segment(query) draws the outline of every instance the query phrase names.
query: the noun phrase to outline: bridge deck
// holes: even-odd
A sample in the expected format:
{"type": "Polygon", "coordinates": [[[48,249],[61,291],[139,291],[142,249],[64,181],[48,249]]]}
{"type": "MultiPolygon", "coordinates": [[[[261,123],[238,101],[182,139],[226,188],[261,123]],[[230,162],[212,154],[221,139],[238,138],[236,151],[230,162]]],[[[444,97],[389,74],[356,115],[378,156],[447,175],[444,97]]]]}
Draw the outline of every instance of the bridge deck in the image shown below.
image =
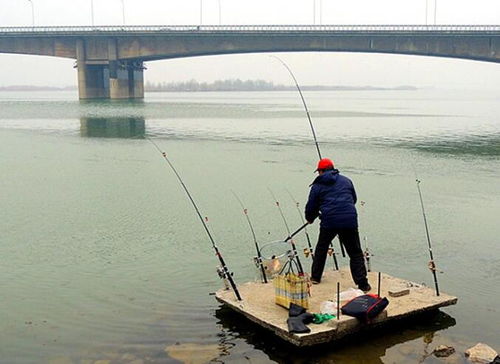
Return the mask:
{"type": "Polygon", "coordinates": [[[196,34],[243,34],[248,33],[252,34],[269,33],[273,34],[286,33],[292,33],[323,34],[327,33],[340,34],[359,34],[363,35],[374,34],[397,34],[452,35],[467,34],[471,35],[500,34],[500,25],[139,25],[137,26],[51,26],[21,27],[0,27],[0,36],[25,35],[46,35],[62,36],[79,35],[131,35],[148,34],[152,35],[159,34],[183,34],[196,32],[196,34]]]}

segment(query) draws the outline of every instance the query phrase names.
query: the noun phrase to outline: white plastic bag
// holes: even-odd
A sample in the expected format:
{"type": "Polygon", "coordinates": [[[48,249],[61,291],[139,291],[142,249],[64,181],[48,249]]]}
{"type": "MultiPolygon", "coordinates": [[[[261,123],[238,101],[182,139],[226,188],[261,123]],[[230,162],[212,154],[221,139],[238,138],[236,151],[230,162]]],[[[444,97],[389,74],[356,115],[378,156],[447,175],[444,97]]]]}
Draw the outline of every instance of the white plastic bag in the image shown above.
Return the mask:
{"type": "Polygon", "coordinates": [[[337,313],[337,306],[336,302],[335,302],[328,300],[329,301],[325,301],[320,304],[320,312],[323,314],[329,314],[336,315],[337,313]]]}

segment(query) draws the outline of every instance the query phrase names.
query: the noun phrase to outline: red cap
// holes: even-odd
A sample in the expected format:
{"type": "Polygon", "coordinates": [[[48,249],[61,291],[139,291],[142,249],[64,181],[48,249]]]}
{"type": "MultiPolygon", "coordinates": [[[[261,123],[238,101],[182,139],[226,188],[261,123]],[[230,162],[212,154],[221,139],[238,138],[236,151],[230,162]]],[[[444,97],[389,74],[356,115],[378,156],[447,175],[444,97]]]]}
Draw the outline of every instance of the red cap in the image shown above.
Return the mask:
{"type": "Polygon", "coordinates": [[[334,164],[333,161],[327,158],[324,158],[318,161],[317,170],[316,168],[315,172],[321,170],[327,170],[332,169],[334,168],[334,164]]]}

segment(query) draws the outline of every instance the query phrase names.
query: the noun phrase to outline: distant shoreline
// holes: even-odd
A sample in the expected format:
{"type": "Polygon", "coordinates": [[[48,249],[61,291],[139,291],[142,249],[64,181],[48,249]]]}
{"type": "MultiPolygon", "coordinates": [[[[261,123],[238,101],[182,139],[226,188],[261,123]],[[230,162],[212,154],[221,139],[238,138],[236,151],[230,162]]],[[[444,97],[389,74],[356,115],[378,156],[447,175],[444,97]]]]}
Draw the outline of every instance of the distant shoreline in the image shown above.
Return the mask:
{"type": "Polygon", "coordinates": [[[18,85],[15,85],[11,86],[6,86],[0,87],[0,91],[76,91],[78,87],[74,86],[58,87],[42,86],[18,85]]]}
{"type": "MultiPolygon", "coordinates": [[[[145,92],[238,92],[286,91],[296,91],[296,86],[274,85],[271,82],[265,85],[245,84],[219,84],[215,83],[211,84],[198,84],[177,83],[173,84],[165,84],[157,85],[145,84],[145,92]]],[[[391,87],[367,86],[329,86],[315,85],[311,86],[303,85],[300,90],[307,91],[413,91],[419,89],[414,86],[406,86],[406,85],[391,87]]],[[[45,86],[17,85],[0,87],[0,91],[7,92],[26,92],[49,91],[78,91],[76,86],[57,87],[45,86]]]]}

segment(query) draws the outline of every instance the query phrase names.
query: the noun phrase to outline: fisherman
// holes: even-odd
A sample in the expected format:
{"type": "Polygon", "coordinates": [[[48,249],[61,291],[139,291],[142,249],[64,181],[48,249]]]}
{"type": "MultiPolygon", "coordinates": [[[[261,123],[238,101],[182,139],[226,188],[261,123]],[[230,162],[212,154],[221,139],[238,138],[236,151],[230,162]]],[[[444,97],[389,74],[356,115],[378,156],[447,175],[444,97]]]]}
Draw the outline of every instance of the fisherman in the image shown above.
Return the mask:
{"type": "Polygon", "coordinates": [[[334,163],[329,158],[324,158],[319,161],[315,171],[319,174],[312,183],[308,201],[305,208],[305,218],[310,225],[318,216],[321,221],[318,242],[316,246],[311,272],[311,280],[313,284],[320,284],[329,247],[333,239],[338,235],[341,244],[345,247],[350,259],[351,275],[358,288],[366,292],[371,290],[367,277],[367,273],[364,261],[364,256],[361,248],[358,230],[357,212],[355,206],[357,198],[353,183],[350,179],[340,174],[338,170],[334,168],[334,163]]]}

